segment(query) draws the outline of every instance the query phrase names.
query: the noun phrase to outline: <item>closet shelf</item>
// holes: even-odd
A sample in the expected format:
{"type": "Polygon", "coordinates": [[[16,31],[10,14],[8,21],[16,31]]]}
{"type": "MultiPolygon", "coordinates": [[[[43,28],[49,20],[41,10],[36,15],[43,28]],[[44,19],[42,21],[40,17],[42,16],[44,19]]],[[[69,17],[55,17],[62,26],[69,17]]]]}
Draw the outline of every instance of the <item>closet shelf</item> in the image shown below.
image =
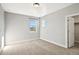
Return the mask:
{"type": "Polygon", "coordinates": [[[75,24],[79,24],[79,22],[75,22],[75,24]]]}

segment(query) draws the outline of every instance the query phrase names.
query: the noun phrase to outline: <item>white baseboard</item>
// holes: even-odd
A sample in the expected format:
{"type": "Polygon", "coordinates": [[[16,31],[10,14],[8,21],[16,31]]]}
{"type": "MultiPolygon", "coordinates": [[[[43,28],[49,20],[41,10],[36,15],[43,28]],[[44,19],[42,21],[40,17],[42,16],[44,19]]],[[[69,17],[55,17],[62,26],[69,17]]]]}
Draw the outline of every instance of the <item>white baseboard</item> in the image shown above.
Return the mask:
{"type": "MultiPolygon", "coordinates": [[[[30,39],[28,40],[23,40],[11,42],[7,42],[6,45],[10,45],[15,44],[22,42],[34,40],[37,40],[35,39],[30,39]]],[[[47,40],[48,39],[41,39],[46,41],[54,44],[62,47],[67,48],[66,46],[55,42],[47,40]]]]}
{"type": "Polygon", "coordinates": [[[47,41],[54,44],[62,47],[67,48],[66,46],[55,42],[47,40],[48,39],[41,39],[47,41]]]}
{"type": "Polygon", "coordinates": [[[37,40],[35,39],[31,39],[27,40],[23,40],[13,41],[9,42],[11,41],[7,42],[6,41],[6,45],[11,45],[16,44],[27,41],[37,40]]]}

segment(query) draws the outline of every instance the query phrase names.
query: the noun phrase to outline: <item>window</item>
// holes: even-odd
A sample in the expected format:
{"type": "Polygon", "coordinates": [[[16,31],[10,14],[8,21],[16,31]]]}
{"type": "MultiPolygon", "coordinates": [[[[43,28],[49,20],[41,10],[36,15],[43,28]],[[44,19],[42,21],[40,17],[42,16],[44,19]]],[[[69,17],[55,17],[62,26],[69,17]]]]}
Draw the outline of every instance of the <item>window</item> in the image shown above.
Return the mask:
{"type": "Polygon", "coordinates": [[[43,20],[42,23],[42,27],[46,28],[48,26],[48,22],[45,20],[43,20]]]}
{"type": "Polygon", "coordinates": [[[30,24],[29,22],[30,26],[30,31],[36,31],[37,27],[37,20],[30,20],[30,24]]]}

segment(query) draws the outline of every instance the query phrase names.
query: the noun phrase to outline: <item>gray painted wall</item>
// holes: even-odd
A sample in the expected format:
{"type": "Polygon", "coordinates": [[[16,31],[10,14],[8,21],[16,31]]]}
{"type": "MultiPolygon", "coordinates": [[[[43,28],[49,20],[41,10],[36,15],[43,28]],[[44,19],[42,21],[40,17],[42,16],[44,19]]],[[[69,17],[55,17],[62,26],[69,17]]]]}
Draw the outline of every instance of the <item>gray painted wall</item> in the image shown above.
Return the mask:
{"type": "Polygon", "coordinates": [[[66,38],[65,25],[65,18],[68,14],[69,15],[76,13],[79,13],[79,4],[74,4],[70,6],[62,9],[60,10],[45,16],[41,18],[41,22],[44,20],[48,21],[48,23],[47,28],[45,28],[41,26],[41,27],[40,30],[41,28],[40,33],[40,38],[46,40],[50,42],[52,42],[63,47],[67,47],[66,42],[66,38]]]}
{"type": "Polygon", "coordinates": [[[0,4],[0,47],[1,49],[2,41],[2,37],[4,34],[4,11],[1,6],[0,4]]]}
{"type": "MultiPolygon", "coordinates": [[[[5,33],[5,38],[6,38],[6,45],[8,45],[8,44],[13,44],[18,42],[23,42],[24,41],[32,40],[32,39],[39,39],[39,28],[38,29],[37,32],[31,32],[29,28],[29,18],[32,18],[28,16],[25,16],[25,15],[19,15],[19,14],[9,13],[9,12],[5,12],[5,19],[6,21],[5,21],[5,25],[6,25],[6,33],[5,33]]],[[[38,27],[39,27],[39,26],[38,27]]]]}

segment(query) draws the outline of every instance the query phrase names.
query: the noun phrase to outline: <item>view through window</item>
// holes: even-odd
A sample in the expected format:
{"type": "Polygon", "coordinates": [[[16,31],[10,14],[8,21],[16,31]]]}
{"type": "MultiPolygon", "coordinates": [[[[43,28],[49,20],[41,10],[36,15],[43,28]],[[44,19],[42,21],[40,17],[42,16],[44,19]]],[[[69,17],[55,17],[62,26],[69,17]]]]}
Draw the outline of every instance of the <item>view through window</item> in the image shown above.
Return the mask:
{"type": "Polygon", "coordinates": [[[36,31],[37,27],[37,20],[33,20],[35,19],[31,20],[30,21],[30,31],[36,31]]]}

